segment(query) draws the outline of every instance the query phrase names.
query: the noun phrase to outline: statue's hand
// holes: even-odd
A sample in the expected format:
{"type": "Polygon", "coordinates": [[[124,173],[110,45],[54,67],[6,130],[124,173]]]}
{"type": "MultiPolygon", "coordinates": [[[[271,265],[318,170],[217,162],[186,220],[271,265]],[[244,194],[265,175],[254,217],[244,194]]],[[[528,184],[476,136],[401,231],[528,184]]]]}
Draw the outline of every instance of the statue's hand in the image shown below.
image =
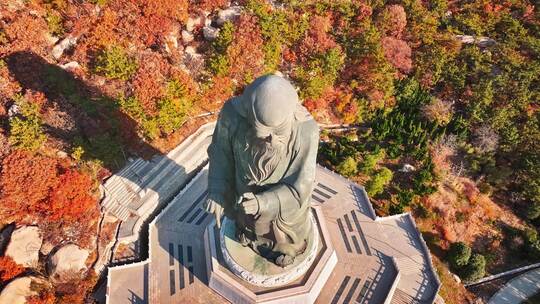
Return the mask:
{"type": "Polygon", "coordinates": [[[259,203],[254,194],[250,192],[243,194],[243,200],[241,204],[240,205],[241,210],[246,214],[256,215],[259,211],[259,203]]]}
{"type": "Polygon", "coordinates": [[[223,207],[218,203],[212,199],[208,198],[205,202],[203,206],[206,212],[213,213],[216,219],[216,223],[218,228],[221,228],[221,220],[223,213],[223,207]]]}

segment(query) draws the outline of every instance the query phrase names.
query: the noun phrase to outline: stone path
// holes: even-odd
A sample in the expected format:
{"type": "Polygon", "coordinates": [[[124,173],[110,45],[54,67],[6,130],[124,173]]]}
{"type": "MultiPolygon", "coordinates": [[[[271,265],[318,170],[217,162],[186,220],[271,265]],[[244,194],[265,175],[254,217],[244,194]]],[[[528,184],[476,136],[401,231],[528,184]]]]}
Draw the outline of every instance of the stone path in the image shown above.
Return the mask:
{"type": "Polygon", "coordinates": [[[540,268],[538,268],[527,272],[515,278],[510,281],[501,289],[489,300],[488,304],[518,304],[523,302],[523,301],[539,292],[540,292],[540,268]]]}

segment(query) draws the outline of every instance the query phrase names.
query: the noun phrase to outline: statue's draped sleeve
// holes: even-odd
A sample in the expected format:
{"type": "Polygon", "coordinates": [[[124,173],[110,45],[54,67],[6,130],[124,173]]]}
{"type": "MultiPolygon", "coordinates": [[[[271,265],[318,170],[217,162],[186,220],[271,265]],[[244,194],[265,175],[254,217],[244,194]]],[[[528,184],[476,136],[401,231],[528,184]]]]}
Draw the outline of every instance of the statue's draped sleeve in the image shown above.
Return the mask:
{"type": "Polygon", "coordinates": [[[231,138],[234,134],[235,121],[236,114],[231,102],[226,102],[219,115],[214,132],[212,137],[212,141],[208,149],[208,155],[211,160],[209,164],[208,187],[208,198],[214,200],[224,208],[226,213],[229,212],[234,199],[235,186],[234,182],[235,170],[234,160],[231,141],[231,138]]]}
{"type": "Polygon", "coordinates": [[[277,217],[275,223],[279,229],[287,235],[293,243],[298,243],[303,241],[311,226],[304,221],[310,221],[310,216],[305,214],[310,211],[310,199],[314,184],[316,167],[316,160],[319,136],[318,126],[314,120],[310,120],[301,123],[295,136],[292,156],[289,167],[283,179],[278,183],[267,190],[256,195],[257,199],[268,208],[261,212],[272,213],[277,217]]]}

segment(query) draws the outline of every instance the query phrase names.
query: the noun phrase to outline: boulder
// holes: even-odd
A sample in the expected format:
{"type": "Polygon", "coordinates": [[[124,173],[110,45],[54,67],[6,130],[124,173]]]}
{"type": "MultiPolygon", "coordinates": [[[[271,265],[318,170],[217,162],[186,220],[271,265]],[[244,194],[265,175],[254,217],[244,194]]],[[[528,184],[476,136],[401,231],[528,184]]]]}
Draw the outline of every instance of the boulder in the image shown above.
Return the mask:
{"type": "Polygon", "coordinates": [[[205,21],[204,18],[205,17],[199,16],[195,17],[190,17],[186,22],[186,30],[190,32],[191,32],[198,26],[199,26],[203,25],[205,21]]]}
{"type": "Polygon", "coordinates": [[[13,104],[13,105],[9,107],[8,112],[8,117],[10,117],[10,118],[16,115],[20,114],[20,106],[16,104],[13,104]]]}
{"type": "Polygon", "coordinates": [[[203,35],[206,40],[211,41],[215,40],[218,37],[219,33],[219,29],[215,28],[211,26],[205,26],[203,29],[203,35]]]}
{"type": "Polygon", "coordinates": [[[77,37],[68,36],[57,44],[54,47],[52,51],[52,55],[56,60],[60,59],[65,51],[76,45],[77,41],[77,37]]]}
{"type": "Polygon", "coordinates": [[[74,71],[80,68],[80,64],[79,63],[75,61],[70,61],[72,62],[69,62],[60,66],[63,69],[69,71],[74,71]]]}
{"type": "Polygon", "coordinates": [[[38,226],[25,226],[15,230],[12,234],[6,250],[5,255],[10,257],[17,263],[26,267],[32,267],[38,264],[39,256],[39,252],[43,241],[38,226]]]}
{"type": "Polygon", "coordinates": [[[57,250],[50,258],[47,265],[48,272],[51,278],[58,281],[64,281],[71,278],[70,276],[81,272],[87,269],[86,263],[85,263],[90,253],[86,250],[81,248],[74,244],[68,244],[57,250]]]}
{"type": "Polygon", "coordinates": [[[406,172],[405,173],[416,171],[416,168],[413,166],[409,164],[404,164],[402,168],[398,171],[402,172],[406,172]]]}
{"type": "Polygon", "coordinates": [[[181,34],[184,45],[186,45],[193,41],[194,39],[194,35],[190,32],[186,30],[182,30],[181,34]]]}
{"type": "Polygon", "coordinates": [[[217,25],[222,26],[225,22],[229,21],[233,21],[241,15],[241,7],[239,6],[232,6],[228,8],[220,11],[219,10],[216,20],[217,25]]]}
{"type": "Polygon", "coordinates": [[[41,284],[47,283],[42,279],[32,276],[27,276],[18,278],[12,281],[4,288],[0,294],[0,303],[23,304],[27,302],[26,297],[37,295],[37,292],[31,289],[31,283],[34,282],[41,284]]]}
{"type": "Polygon", "coordinates": [[[461,42],[465,44],[471,44],[476,43],[479,47],[484,48],[493,46],[496,42],[494,39],[487,37],[482,37],[484,36],[479,37],[470,35],[456,35],[455,37],[461,42]]]}

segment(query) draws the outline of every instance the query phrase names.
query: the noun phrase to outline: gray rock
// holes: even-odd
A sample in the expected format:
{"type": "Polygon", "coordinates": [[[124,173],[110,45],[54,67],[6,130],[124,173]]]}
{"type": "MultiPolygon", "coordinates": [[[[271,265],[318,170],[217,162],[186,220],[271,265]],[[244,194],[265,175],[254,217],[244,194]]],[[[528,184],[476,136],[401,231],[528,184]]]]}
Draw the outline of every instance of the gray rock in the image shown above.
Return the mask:
{"type": "Polygon", "coordinates": [[[66,158],[68,156],[67,152],[63,151],[57,151],[57,153],[56,153],[59,158],[66,158]]]}
{"type": "Polygon", "coordinates": [[[38,226],[25,226],[15,230],[12,234],[11,238],[6,250],[5,255],[10,257],[17,263],[26,267],[32,267],[38,264],[39,256],[39,251],[43,241],[38,226]]]}
{"type": "Polygon", "coordinates": [[[492,46],[496,43],[495,40],[488,37],[479,37],[478,36],[477,41],[478,46],[483,48],[486,47],[490,47],[492,46]]]}
{"type": "Polygon", "coordinates": [[[10,118],[20,113],[20,108],[17,104],[13,104],[8,110],[8,117],[10,117],[10,118]]]}
{"type": "Polygon", "coordinates": [[[75,61],[72,61],[67,63],[59,66],[61,67],[61,68],[68,71],[72,71],[76,70],[80,68],[80,64],[79,63],[75,61]]]}
{"type": "Polygon", "coordinates": [[[199,56],[201,55],[197,53],[195,48],[191,46],[189,46],[185,48],[185,53],[192,56],[199,56]]]}
{"type": "Polygon", "coordinates": [[[453,279],[458,283],[461,283],[461,281],[460,277],[455,274],[452,274],[453,279]]]}
{"type": "Polygon", "coordinates": [[[67,50],[76,45],[77,41],[77,37],[68,36],[53,47],[52,53],[53,57],[58,60],[58,59],[62,57],[63,53],[67,50]]]}
{"type": "Polygon", "coordinates": [[[234,20],[241,15],[242,10],[240,6],[232,6],[228,8],[220,11],[219,11],[217,16],[216,23],[220,26],[224,24],[225,22],[234,20]]]}
{"type": "Polygon", "coordinates": [[[183,43],[186,45],[193,41],[194,39],[194,35],[190,32],[186,30],[183,30],[181,34],[183,43]]]}
{"type": "Polygon", "coordinates": [[[219,29],[215,28],[211,26],[205,26],[203,29],[203,35],[206,40],[211,41],[215,40],[218,37],[219,33],[219,29]]]}
{"type": "Polygon", "coordinates": [[[205,23],[202,16],[198,16],[196,17],[190,17],[186,22],[186,30],[190,32],[191,32],[196,28],[194,27],[200,26],[205,23]]]}
{"type": "Polygon", "coordinates": [[[404,164],[402,168],[398,171],[402,172],[406,172],[405,173],[416,171],[416,168],[413,166],[409,164],[404,164]]]}
{"type": "Polygon", "coordinates": [[[470,44],[474,43],[475,39],[474,36],[468,35],[456,35],[456,38],[460,41],[465,44],[470,44]]]}
{"type": "Polygon", "coordinates": [[[479,47],[484,48],[492,46],[496,43],[496,41],[488,37],[480,37],[469,35],[456,35],[455,37],[461,42],[465,44],[471,44],[476,43],[479,47]]]}
{"type": "Polygon", "coordinates": [[[79,247],[74,244],[68,244],[57,250],[49,259],[47,266],[48,273],[53,280],[60,281],[64,281],[88,269],[85,263],[89,255],[88,251],[79,247]]]}

